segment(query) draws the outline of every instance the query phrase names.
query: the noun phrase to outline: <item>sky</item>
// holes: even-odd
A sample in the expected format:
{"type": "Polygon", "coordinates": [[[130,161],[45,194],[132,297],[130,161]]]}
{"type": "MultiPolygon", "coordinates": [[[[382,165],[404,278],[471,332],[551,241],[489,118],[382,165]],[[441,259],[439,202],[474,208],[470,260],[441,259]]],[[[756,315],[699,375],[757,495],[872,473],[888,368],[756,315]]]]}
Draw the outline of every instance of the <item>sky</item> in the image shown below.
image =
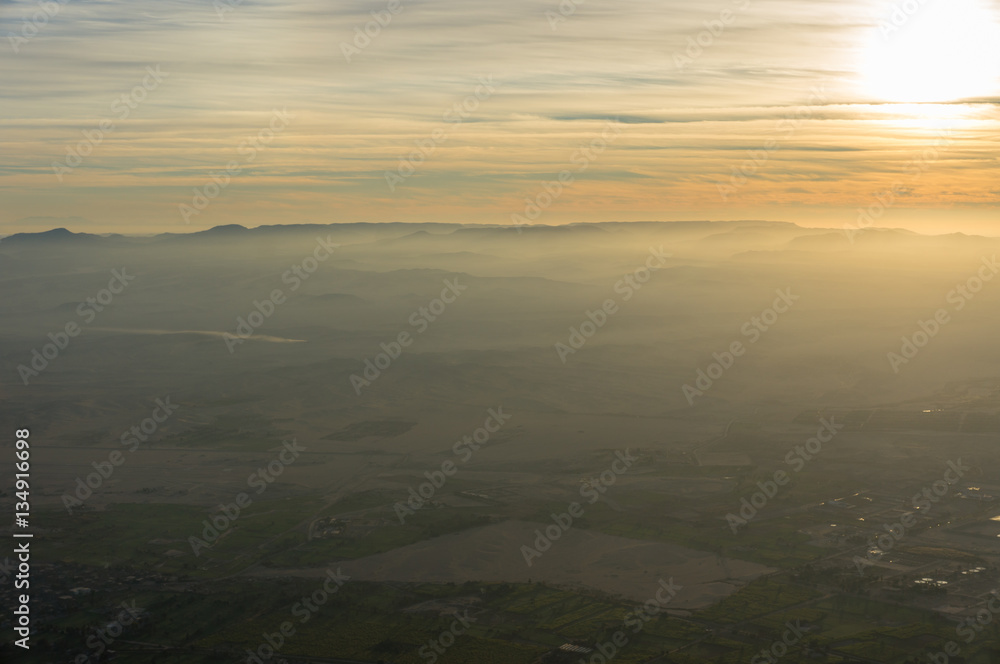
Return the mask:
{"type": "Polygon", "coordinates": [[[561,0],[343,0],[332,2],[249,0],[182,0],[0,2],[0,235],[65,226],[75,231],[140,234],[186,232],[227,224],[435,221],[476,224],[549,223],[626,220],[764,219],[830,227],[870,224],[938,233],[961,232],[1000,235],[996,212],[1000,196],[1000,2],[993,0],[862,1],[858,0],[561,0]]]}

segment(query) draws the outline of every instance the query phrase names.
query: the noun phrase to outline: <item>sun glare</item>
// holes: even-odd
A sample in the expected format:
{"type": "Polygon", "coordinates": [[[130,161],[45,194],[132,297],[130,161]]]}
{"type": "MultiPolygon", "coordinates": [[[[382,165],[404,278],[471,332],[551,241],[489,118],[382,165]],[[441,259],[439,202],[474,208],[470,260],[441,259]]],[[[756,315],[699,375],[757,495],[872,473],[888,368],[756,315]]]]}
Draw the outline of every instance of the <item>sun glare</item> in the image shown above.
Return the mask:
{"type": "Polygon", "coordinates": [[[892,102],[946,102],[998,93],[998,64],[1000,60],[1000,27],[995,12],[985,0],[908,0],[894,4],[895,8],[880,20],[862,57],[861,69],[868,94],[880,100],[892,102]]]}

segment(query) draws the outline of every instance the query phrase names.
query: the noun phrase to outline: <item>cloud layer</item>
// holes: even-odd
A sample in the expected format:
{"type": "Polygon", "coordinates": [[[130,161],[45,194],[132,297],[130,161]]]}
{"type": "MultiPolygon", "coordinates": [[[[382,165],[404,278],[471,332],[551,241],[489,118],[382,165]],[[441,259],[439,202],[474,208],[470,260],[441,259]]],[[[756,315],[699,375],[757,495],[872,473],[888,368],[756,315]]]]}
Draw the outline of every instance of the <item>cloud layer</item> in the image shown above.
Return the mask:
{"type": "MultiPolygon", "coordinates": [[[[0,4],[3,118],[0,122],[0,233],[38,225],[25,217],[87,217],[95,229],[143,233],[235,223],[432,220],[504,224],[562,170],[573,170],[574,179],[540,223],[609,219],[731,218],[748,217],[835,222],[895,184],[906,181],[897,225],[937,219],[981,230],[999,196],[990,174],[997,167],[997,89],[972,103],[925,105],[888,104],[864,85],[866,49],[892,12],[892,4],[851,1],[742,0],[707,4],[690,0],[447,2],[442,0],[317,2],[140,0],[131,2],[59,0],[0,4]],[[616,119],[624,129],[580,172],[572,159],[616,119]],[[179,210],[214,182],[222,188],[204,208],[186,218],[179,210]],[[951,138],[916,179],[908,175],[914,161],[939,144],[943,129],[951,138]],[[293,117],[286,127],[266,135],[276,108],[293,117]],[[159,67],[164,79],[149,89],[147,68],[159,67]],[[408,173],[407,158],[414,171],[391,187],[385,173],[408,173]],[[53,163],[78,162],[57,177],[53,163]],[[234,161],[240,169],[220,185],[234,161]]],[[[983,59],[983,80],[996,82],[997,61],[983,59]]]]}

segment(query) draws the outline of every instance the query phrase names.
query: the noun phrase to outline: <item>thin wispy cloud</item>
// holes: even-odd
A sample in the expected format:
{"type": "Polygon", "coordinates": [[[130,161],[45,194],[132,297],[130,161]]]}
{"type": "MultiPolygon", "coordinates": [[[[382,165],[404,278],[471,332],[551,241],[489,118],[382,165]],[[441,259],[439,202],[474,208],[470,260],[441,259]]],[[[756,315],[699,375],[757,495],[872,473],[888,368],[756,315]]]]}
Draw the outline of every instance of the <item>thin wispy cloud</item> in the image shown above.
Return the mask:
{"type": "MultiPolygon", "coordinates": [[[[892,3],[848,2],[795,3],[788,0],[586,2],[554,24],[560,3],[536,0],[452,3],[441,0],[404,1],[385,26],[373,23],[385,2],[243,2],[220,14],[211,3],[175,0],[122,3],[71,0],[28,41],[0,49],[4,85],[0,87],[0,188],[6,200],[0,224],[16,230],[18,218],[84,216],[108,230],[148,232],[186,227],[176,206],[233,159],[244,166],[219,201],[197,219],[198,227],[290,221],[427,220],[504,223],[538,184],[555,176],[606,121],[621,121],[628,129],[587,171],[588,187],[577,187],[547,213],[550,223],[613,218],[763,217],[802,220],[774,207],[779,202],[806,203],[796,187],[803,176],[831,184],[808,192],[819,216],[833,218],[868,197],[872,173],[891,172],[932,139],[932,132],[908,128],[890,100],[880,99],[865,87],[864,54],[892,3]],[[720,202],[714,183],[728,180],[736,152],[762,145],[805,104],[815,108],[753,182],[730,201],[720,202]],[[482,76],[493,76],[498,90],[464,117],[405,184],[390,192],[384,178],[440,125],[447,111],[474,92],[482,76]],[[109,118],[116,123],[73,171],[58,181],[51,167],[109,118]],[[240,145],[263,130],[275,108],[295,114],[291,124],[248,163],[240,145]],[[116,101],[140,85],[148,67],[158,67],[169,75],[122,119],[116,101]],[[816,152],[866,155],[837,164],[816,164],[816,152]],[[825,101],[816,102],[812,91],[822,88],[825,101]]],[[[929,190],[959,188],[971,222],[997,202],[984,178],[955,177],[957,170],[997,153],[996,89],[973,105],[948,101],[959,157],[942,163],[923,181],[929,190]]],[[[37,7],[33,2],[0,5],[0,34],[18,34],[37,7]]]]}

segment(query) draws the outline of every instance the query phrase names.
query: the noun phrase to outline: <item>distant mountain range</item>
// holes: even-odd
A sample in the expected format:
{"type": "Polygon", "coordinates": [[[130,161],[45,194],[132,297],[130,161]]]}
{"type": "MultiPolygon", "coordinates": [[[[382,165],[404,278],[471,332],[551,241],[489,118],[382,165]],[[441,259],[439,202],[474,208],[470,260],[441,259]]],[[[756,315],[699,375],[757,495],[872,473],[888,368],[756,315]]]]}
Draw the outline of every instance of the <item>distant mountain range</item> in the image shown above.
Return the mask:
{"type": "Polygon", "coordinates": [[[368,222],[321,224],[266,225],[252,228],[232,223],[190,233],[166,233],[150,236],[80,233],[61,228],[32,233],[17,233],[2,239],[0,250],[82,246],[108,248],[165,244],[173,246],[226,244],[320,235],[333,236],[334,241],[345,245],[375,243],[388,251],[418,250],[463,251],[463,246],[449,247],[450,241],[458,245],[466,240],[485,241],[492,246],[541,247],[550,243],[591,245],[602,236],[622,238],[635,235],[644,241],[660,241],[715,256],[777,251],[810,253],[864,250],[900,252],[915,248],[937,247],[943,249],[985,248],[995,250],[1000,243],[1000,239],[954,233],[939,235],[925,235],[902,229],[869,229],[851,234],[843,229],[802,227],[790,222],[744,221],[641,222],[596,222],[554,226],[534,225],[520,227],[439,223],[368,222]]]}

